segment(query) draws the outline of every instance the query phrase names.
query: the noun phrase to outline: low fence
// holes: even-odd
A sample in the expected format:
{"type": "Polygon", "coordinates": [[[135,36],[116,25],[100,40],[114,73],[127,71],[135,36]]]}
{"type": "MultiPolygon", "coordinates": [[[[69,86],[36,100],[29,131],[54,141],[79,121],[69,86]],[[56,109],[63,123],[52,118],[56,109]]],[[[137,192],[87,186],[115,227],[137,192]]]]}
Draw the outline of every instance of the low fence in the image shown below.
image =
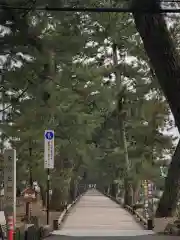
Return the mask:
{"type": "Polygon", "coordinates": [[[116,202],[118,204],[123,206],[127,211],[133,215],[134,215],[135,219],[140,223],[141,223],[141,224],[145,229],[149,230],[153,230],[154,228],[154,223],[153,219],[146,219],[136,210],[136,206],[131,207],[131,206],[126,205],[122,205],[121,201],[120,200],[113,197],[107,194],[103,193],[104,195],[108,197],[112,200],[116,202]]]}
{"type": "Polygon", "coordinates": [[[147,219],[142,216],[136,209],[135,211],[135,206],[133,207],[126,205],[124,205],[124,208],[133,215],[134,215],[137,220],[148,230],[153,230],[154,228],[154,226],[153,219],[147,219]]]}
{"type": "Polygon", "coordinates": [[[26,231],[21,231],[20,229],[16,229],[16,232],[14,234],[14,240],[39,240],[49,236],[51,231],[50,232],[49,228],[45,227],[41,227],[37,228],[36,226],[32,224],[33,225],[28,225],[26,229],[24,230],[26,231]]]}

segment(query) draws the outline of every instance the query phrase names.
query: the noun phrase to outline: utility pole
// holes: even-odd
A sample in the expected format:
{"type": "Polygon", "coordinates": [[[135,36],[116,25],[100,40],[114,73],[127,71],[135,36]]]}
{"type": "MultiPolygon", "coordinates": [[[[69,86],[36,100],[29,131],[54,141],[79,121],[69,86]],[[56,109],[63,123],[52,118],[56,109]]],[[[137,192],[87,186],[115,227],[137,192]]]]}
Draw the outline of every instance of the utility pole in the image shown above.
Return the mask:
{"type": "MultiPolygon", "coordinates": [[[[121,136],[122,136],[122,140],[124,151],[124,155],[126,167],[125,178],[124,177],[125,196],[125,202],[126,204],[129,200],[128,188],[129,188],[128,178],[130,169],[130,163],[128,153],[127,142],[125,124],[123,111],[124,99],[124,92],[123,94],[124,89],[122,85],[121,73],[119,69],[117,67],[118,65],[118,61],[117,46],[114,42],[112,47],[113,55],[113,64],[115,68],[115,77],[117,89],[117,113],[120,130],[121,136]]],[[[133,199],[133,196],[132,197],[133,199]]]]}
{"type": "MultiPolygon", "coordinates": [[[[4,100],[5,96],[5,92],[4,85],[5,82],[4,79],[5,81],[4,76],[2,71],[0,76],[1,84],[1,96],[2,112],[2,118],[1,123],[4,124],[5,120],[5,111],[2,110],[5,109],[5,100],[4,102],[5,98],[4,100]]],[[[3,155],[4,145],[4,139],[5,141],[4,137],[4,134],[2,128],[1,131],[1,152],[3,155]]]]}
{"type": "MultiPolygon", "coordinates": [[[[1,128],[1,138],[0,149],[1,153],[0,168],[0,190],[4,188],[4,160],[3,156],[4,150],[4,142],[5,138],[4,135],[3,128],[1,128]]],[[[1,108],[2,110],[1,115],[2,113],[1,124],[3,125],[5,122],[5,110],[4,112],[5,106],[5,94],[4,84],[5,82],[3,69],[0,73],[1,96],[1,104],[2,108],[1,108]]]]}

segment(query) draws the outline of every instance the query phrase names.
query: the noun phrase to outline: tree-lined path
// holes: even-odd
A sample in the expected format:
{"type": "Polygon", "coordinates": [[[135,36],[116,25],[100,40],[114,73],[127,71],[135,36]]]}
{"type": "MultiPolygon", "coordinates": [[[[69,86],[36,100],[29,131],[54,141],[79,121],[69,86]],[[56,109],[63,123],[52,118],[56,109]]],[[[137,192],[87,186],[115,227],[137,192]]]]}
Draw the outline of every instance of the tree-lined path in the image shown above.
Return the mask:
{"type": "MultiPolygon", "coordinates": [[[[0,191],[4,192],[4,151],[7,147],[16,149],[17,155],[17,196],[28,187],[38,189],[40,210],[38,220],[45,219],[49,223],[44,210],[49,208],[50,212],[57,214],[65,210],[67,203],[72,203],[84,189],[79,189],[79,185],[96,183],[99,189],[112,197],[122,198],[125,204],[129,206],[142,207],[146,198],[153,198],[151,209],[158,223],[168,219],[174,220],[180,218],[179,195],[180,167],[180,143],[179,139],[180,125],[180,82],[179,40],[180,18],[178,14],[159,14],[156,10],[161,10],[163,3],[176,7],[179,4],[174,1],[170,4],[167,0],[97,1],[93,0],[83,1],[76,0],[56,1],[4,0],[0,5],[0,155],[0,191]],[[44,156],[44,134],[46,130],[54,130],[54,169],[50,169],[50,179],[43,164],[47,160],[44,156]],[[133,13],[98,12],[76,12],[74,7],[87,8],[118,8],[127,5],[141,11],[133,11],[133,13]],[[59,11],[64,6],[70,8],[75,12],[59,11]],[[142,11],[155,9],[157,14],[150,14],[142,11]],[[145,182],[150,184],[145,189],[145,182]]],[[[65,222],[61,231],[110,231],[141,232],[145,233],[130,215],[109,199],[96,192],[88,191],[72,210],[65,222]]],[[[22,225],[31,222],[29,216],[31,212],[27,202],[24,213],[22,225]]],[[[17,218],[21,219],[21,211],[16,210],[17,218]]],[[[176,223],[177,232],[180,236],[180,224],[176,223]]]]}
{"type": "Polygon", "coordinates": [[[122,208],[117,204],[110,199],[94,189],[93,189],[86,192],[72,209],[67,216],[60,230],[54,232],[55,235],[59,235],[88,236],[94,236],[92,235],[99,236],[97,235],[104,236],[132,236],[153,234],[153,231],[145,231],[126,210],[122,208]]]}

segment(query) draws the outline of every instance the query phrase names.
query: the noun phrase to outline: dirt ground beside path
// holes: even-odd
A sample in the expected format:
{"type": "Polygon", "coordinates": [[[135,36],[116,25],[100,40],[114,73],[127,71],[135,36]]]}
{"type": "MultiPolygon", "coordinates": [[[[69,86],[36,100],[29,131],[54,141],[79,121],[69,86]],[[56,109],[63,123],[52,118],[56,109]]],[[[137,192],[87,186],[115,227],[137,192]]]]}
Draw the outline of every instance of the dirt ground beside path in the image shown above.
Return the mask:
{"type": "MultiPolygon", "coordinates": [[[[46,218],[47,220],[46,210],[42,207],[42,203],[40,200],[35,203],[32,203],[32,214],[30,215],[38,217],[39,221],[39,225],[46,225],[46,218]]],[[[21,221],[21,220],[25,215],[25,203],[21,202],[22,203],[18,205],[20,206],[17,206],[16,221],[16,227],[19,228],[23,226],[24,226],[24,222],[21,221]]],[[[49,214],[49,217],[50,225],[53,226],[53,220],[58,219],[61,213],[62,212],[52,212],[52,210],[49,214]]]]}
{"type": "MultiPolygon", "coordinates": [[[[154,219],[154,223],[155,227],[154,230],[156,233],[163,232],[164,232],[165,229],[168,224],[168,223],[172,223],[178,218],[174,217],[170,217],[168,218],[156,218],[154,219]]],[[[137,211],[141,214],[143,214],[143,209],[138,209],[137,211]]]]}

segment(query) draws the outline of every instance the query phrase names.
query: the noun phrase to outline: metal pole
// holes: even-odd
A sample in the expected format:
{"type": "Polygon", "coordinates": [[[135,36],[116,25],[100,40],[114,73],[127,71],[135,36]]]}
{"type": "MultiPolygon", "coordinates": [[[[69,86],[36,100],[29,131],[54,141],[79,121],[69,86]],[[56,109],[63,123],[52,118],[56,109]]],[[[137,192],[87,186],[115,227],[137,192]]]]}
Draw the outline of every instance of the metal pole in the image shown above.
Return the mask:
{"type": "Polygon", "coordinates": [[[47,172],[47,225],[49,225],[49,205],[50,201],[49,197],[50,183],[50,170],[48,167],[47,172]]]}
{"type": "MultiPolygon", "coordinates": [[[[5,120],[5,111],[2,110],[5,108],[5,103],[4,99],[5,95],[4,82],[4,77],[3,73],[0,77],[1,81],[1,88],[2,86],[1,96],[2,112],[2,124],[4,124],[5,120]]],[[[1,153],[3,153],[4,149],[4,139],[5,141],[4,137],[4,133],[1,128],[1,153]]]]}
{"type": "MultiPolygon", "coordinates": [[[[32,172],[32,148],[31,144],[32,144],[30,140],[29,142],[29,155],[30,159],[29,164],[29,185],[32,189],[33,185],[32,172]]],[[[30,214],[30,204],[28,201],[26,204],[26,216],[29,222],[30,214]]]]}
{"type": "Polygon", "coordinates": [[[29,150],[30,163],[29,168],[29,184],[31,188],[33,187],[33,183],[32,172],[32,148],[30,145],[29,150]]]}

